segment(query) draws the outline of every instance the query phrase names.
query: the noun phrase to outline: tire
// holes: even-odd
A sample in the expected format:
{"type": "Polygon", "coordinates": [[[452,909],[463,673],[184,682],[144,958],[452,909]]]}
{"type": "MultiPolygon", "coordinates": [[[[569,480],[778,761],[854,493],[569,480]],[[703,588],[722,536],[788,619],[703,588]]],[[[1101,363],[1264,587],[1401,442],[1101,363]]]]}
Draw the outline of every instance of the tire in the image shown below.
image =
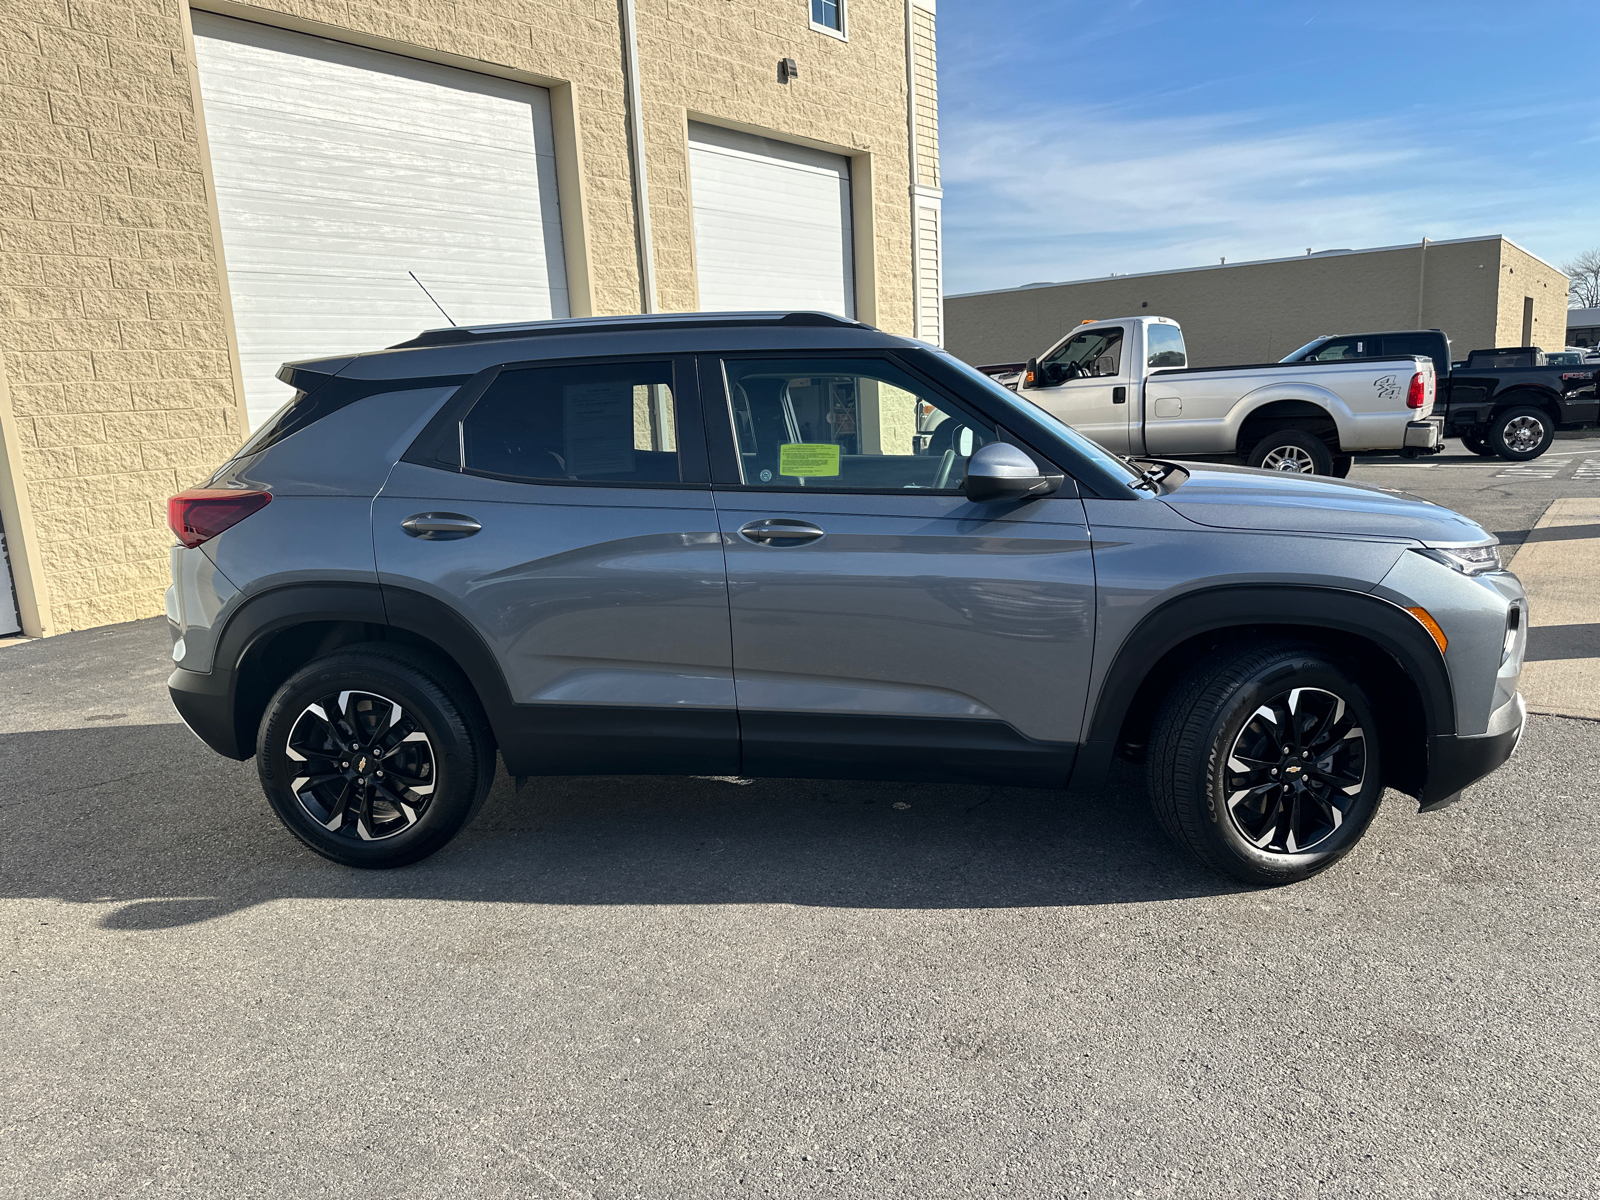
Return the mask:
{"type": "Polygon", "coordinates": [[[1353,466],[1354,458],[1350,455],[1334,456],[1329,474],[1337,478],[1347,478],[1353,466]]]}
{"type": "Polygon", "coordinates": [[[1493,457],[1497,454],[1483,439],[1472,435],[1462,435],[1460,439],[1467,450],[1476,455],[1487,457],[1493,457]]]}
{"type": "Polygon", "coordinates": [[[1271,433],[1259,440],[1247,456],[1247,464],[1252,467],[1289,472],[1328,475],[1332,472],[1333,457],[1326,444],[1319,437],[1298,429],[1286,428],[1271,433]]]}
{"type": "Polygon", "coordinates": [[[494,747],[474,701],[460,694],[446,671],[422,658],[377,643],[345,648],[302,667],[281,686],[268,705],[257,734],[258,771],[264,792],[280,820],[306,846],[327,858],[351,867],[390,868],[415,862],[440,850],[469,822],[488,794],[496,766],[494,747]]]}
{"type": "Polygon", "coordinates": [[[1195,666],[1171,691],[1156,717],[1147,762],[1149,792],[1156,815],[1170,836],[1209,868],[1251,885],[1280,885],[1303,880],[1337,862],[1360,839],[1379,806],[1383,790],[1380,754],[1372,708],[1352,671],[1316,647],[1277,640],[1251,649],[1241,642],[1218,651],[1195,666]]]}
{"type": "Polygon", "coordinates": [[[1507,461],[1520,462],[1533,460],[1543,454],[1553,442],[1556,424],[1544,410],[1529,405],[1512,408],[1496,414],[1487,427],[1485,441],[1494,454],[1507,461]]]}

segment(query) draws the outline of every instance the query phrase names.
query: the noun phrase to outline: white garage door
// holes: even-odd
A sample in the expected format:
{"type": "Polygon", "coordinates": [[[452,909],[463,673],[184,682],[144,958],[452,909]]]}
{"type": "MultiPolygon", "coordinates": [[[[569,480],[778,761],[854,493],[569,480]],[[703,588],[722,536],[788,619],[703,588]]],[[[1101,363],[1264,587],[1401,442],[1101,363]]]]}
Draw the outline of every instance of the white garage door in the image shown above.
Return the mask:
{"type": "Polygon", "coordinates": [[[700,309],[711,311],[778,309],[818,310],[854,317],[850,161],[842,156],[706,125],[689,125],[691,179],[700,309]]]}
{"type": "Polygon", "coordinates": [[[290,394],[273,376],[283,361],[382,347],[447,322],[408,272],[413,272],[458,324],[569,316],[548,92],[543,89],[236,20],[194,12],[195,44],[232,301],[252,426],[261,424],[290,394]]]}

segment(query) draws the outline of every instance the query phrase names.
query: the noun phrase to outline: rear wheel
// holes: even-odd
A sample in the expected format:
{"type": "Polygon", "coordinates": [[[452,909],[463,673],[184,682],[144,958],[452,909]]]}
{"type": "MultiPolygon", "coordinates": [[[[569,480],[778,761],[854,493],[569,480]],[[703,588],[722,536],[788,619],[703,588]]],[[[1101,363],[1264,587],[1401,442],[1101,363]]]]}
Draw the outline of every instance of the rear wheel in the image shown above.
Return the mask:
{"type": "Polygon", "coordinates": [[[1460,439],[1467,450],[1476,455],[1487,457],[1493,457],[1497,453],[1483,438],[1472,435],[1463,434],[1460,439]]]}
{"type": "Polygon", "coordinates": [[[1531,460],[1543,454],[1553,441],[1555,430],[1554,423],[1546,412],[1533,406],[1520,406],[1496,414],[1487,427],[1485,440],[1492,451],[1504,460],[1521,462],[1531,460]]]}
{"type": "Polygon", "coordinates": [[[1299,881],[1333,864],[1356,844],[1377,810],[1382,791],[1379,749],[1370,703],[1349,669],[1316,647],[1277,641],[1255,649],[1228,647],[1197,664],[1168,696],[1156,719],[1147,760],[1149,790],[1154,810],[1167,832],[1205,865],[1247,883],[1272,885],[1299,881]]]}
{"type": "Polygon", "coordinates": [[[1332,473],[1333,457],[1326,444],[1319,438],[1300,429],[1286,428],[1272,433],[1260,439],[1247,456],[1247,464],[1252,467],[1285,472],[1328,475],[1332,473]]]}
{"type": "Polygon", "coordinates": [[[1347,478],[1353,466],[1354,458],[1350,455],[1342,455],[1333,457],[1330,475],[1339,478],[1347,478]]]}
{"type": "Polygon", "coordinates": [[[344,649],[307,665],[286,681],[266,708],[258,736],[258,772],[268,800],[287,828],[313,851],[344,865],[373,868],[392,867],[415,862],[439,850],[465,826],[487,795],[495,770],[494,746],[476,717],[476,707],[457,694],[441,673],[422,660],[377,644],[344,649]]]}

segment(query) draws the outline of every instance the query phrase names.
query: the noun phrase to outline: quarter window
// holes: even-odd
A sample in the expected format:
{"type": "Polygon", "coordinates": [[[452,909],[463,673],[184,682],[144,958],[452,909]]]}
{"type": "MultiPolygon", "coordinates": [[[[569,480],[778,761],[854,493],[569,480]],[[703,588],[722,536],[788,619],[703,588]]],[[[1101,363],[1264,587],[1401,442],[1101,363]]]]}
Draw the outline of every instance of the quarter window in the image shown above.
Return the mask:
{"type": "Polygon", "coordinates": [[[465,470],[521,480],[626,484],[679,482],[681,478],[670,362],[549,367],[506,371],[500,374],[461,422],[461,448],[465,470]]]}
{"type": "Polygon", "coordinates": [[[866,491],[956,491],[964,481],[967,460],[978,447],[996,439],[995,428],[960,411],[892,363],[875,359],[727,360],[725,369],[744,484],[761,488],[866,491]]]}

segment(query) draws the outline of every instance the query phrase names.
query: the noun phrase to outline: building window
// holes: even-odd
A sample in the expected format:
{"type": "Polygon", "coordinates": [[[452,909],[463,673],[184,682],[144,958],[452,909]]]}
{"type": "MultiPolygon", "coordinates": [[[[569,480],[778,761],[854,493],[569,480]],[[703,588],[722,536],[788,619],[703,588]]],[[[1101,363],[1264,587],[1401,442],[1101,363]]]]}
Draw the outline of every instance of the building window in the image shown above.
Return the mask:
{"type": "Polygon", "coordinates": [[[841,38],[846,36],[844,5],[845,0],[810,0],[810,24],[812,29],[841,38]]]}

